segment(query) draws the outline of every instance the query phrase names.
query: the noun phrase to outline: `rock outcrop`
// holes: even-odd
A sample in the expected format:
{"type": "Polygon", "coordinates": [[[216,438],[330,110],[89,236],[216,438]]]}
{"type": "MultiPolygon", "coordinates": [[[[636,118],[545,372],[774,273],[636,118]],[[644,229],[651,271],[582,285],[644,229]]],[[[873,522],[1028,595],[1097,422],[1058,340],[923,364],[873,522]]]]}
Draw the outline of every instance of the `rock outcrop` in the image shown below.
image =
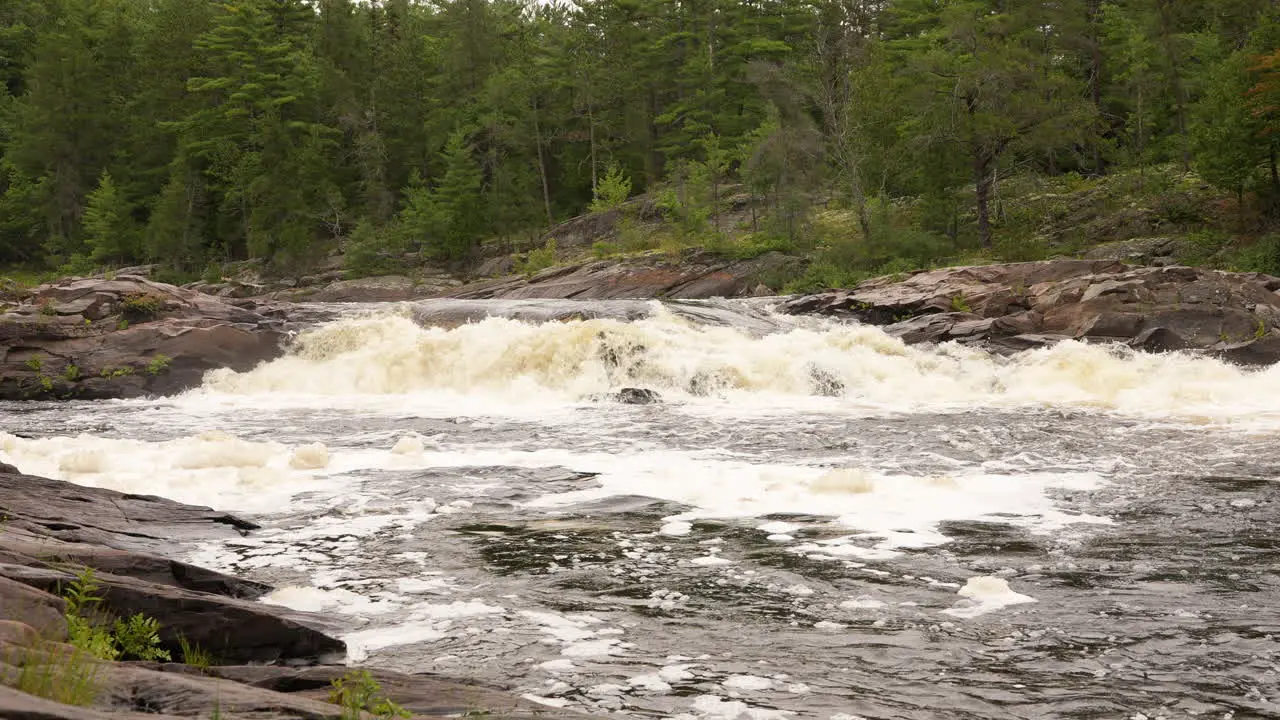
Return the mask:
{"type": "Polygon", "coordinates": [[[36,288],[16,302],[0,305],[0,399],[63,398],[118,398],[179,392],[198,385],[207,370],[225,367],[243,371],[280,354],[285,336],[282,320],[211,296],[134,276],[119,276],[113,279],[71,279],[36,288]]]}
{"type": "Polygon", "coordinates": [[[734,260],[701,251],[689,251],[676,258],[659,253],[623,260],[601,260],[551,268],[527,277],[517,276],[475,283],[444,293],[443,297],[471,299],[576,299],[580,300],[656,298],[697,299],[716,297],[734,297],[768,292],[764,287],[770,283],[798,275],[803,269],[803,260],[775,252],[769,252],[751,260],[734,260]]]}
{"type": "MultiPolygon", "coordinates": [[[[178,539],[191,541],[239,537],[257,526],[233,516],[156,497],[133,495],[21,474],[12,466],[0,464],[0,683],[0,717],[9,720],[125,720],[220,717],[226,720],[309,720],[344,717],[342,708],[327,701],[331,682],[352,670],[344,665],[315,664],[344,660],[345,644],[326,631],[324,618],[253,601],[271,588],[164,557],[161,553],[178,539]],[[66,605],[59,595],[84,567],[94,568],[105,610],[116,617],[141,613],[158,620],[160,645],[175,659],[182,659],[180,637],[208,652],[216,663],[207,669],[174,663],[105,662],[67,645],[66,605]],[[63,704],[49,697],[70,699],[69,689],[77,689],[79,706],[63,704]],[[24,683],[42,697],[14,689],[24,683]]],[[[381,693],[422,718],[456,717],[469,712],[512,718],[573,719],[585,716],[532,703],[505,692],[434,677],[372,671],[381,693]]]]}
{"type": "Polygon", "coordinates": [[[126,616],[141,612],[160,621],[164,646],[176,654],[179,635],[196,642],[227,662],[255,662],[345,655],[345,644],[325,633],[320,619],[249,601],[266,593],[268,587],[163,557],[159,553],[179,538],[190,541],[239,536],[255,525],[231,516],[155,497],[126,494],[12,472],[0,466],[0,515],[7,517],[5,532],[0,535],[0,594],[10,594],[2,588],[18,582],[40,593],[35,601],[68,585],[82,566],[94,567],[106,601],[116,614],[126,616]]]}
{"type": "Polygon", "coordinates": [[[793,298],[782,305],[791,314],[813,313],[852,318],[880,326],[909,343],[957,341],[1009,352],[1047,345],[1064,339],[1124,343],[1147,351],[1200,350],[1242,364],[1269,364],[1280,360],[1280,278],[1257,274],[1232,273],[1185,267],[1133,267],[1107,260],[1059,260],[1053,261],[942,269],[915,273],[905,278],[887,277],[868,281],[855,288],[793,298]]]}

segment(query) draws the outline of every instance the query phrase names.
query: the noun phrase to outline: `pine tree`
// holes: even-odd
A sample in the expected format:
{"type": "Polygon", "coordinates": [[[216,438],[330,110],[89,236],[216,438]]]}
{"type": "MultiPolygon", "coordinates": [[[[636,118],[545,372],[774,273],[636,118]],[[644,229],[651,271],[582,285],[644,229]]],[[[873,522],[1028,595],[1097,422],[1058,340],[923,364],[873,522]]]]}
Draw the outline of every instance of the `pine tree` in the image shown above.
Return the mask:
{"type": "Polygon", "coordinates": [[[93,262],[113,264],[123,263],[138,256],[137,226],[131,214],[133,209],[127,199],[114,182],[110,172],[104,170],[96,188],[88,195],[83,218],[85,242],[89,252],[89,257],[93,262]]]}

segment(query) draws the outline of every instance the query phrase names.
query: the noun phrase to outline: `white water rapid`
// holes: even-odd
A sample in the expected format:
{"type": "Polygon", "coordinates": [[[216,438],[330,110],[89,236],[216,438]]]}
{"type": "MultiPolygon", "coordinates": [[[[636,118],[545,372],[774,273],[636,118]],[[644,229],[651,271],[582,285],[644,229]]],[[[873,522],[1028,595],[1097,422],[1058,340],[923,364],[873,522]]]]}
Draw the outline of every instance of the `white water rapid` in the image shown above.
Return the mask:
{"type": "Polygon", "coordinates": [[[554,319],[528,317],[538,303],[481,305],[488,318],[431,328],[430,303],[358,310],[300,333],[289,355],[245,373],[212,372],[202,388],[174,398],[142,401],[8,404],[1,406],[0,459],[29,473],[204,505],[249,516],[265,528],[237,542],[185,548],[184,559],[276,584],[266,601],[341,618],[353,659],[410,671],[430,671],[501,683],[541,703],[622,717],[715,718],[1010,718],[1263,717],[1280,711],[1276,565],[1280,551],[1270,531],[1280,500],[1270,453],[1280,426],[1280,369],[1247,370],[1186,354],[1151,355],[1073,342],[1004,358],[961,346],[908,347],[873,327],[770,315],[759,303],[642,304],[621,314],[592,302],[554,319]],[[626,406],[613,395],[625,387],[654,390],[661,403],[626,406]]]}

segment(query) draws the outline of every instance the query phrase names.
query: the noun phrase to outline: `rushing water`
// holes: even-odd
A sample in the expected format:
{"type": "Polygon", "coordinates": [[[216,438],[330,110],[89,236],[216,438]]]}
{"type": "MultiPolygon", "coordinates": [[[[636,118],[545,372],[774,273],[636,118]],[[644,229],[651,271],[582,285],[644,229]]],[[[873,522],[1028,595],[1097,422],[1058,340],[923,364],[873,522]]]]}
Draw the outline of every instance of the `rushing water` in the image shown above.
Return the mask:
{"type": "Polygon", "coordinates": [[[156,401],[4,405],[0,458],[29,472],[239,511],[266,526],[242,541],[186,549],[187,559],[274,583],[268,602],[324,612],[344,623],[353,658],[377,665],[485,679],[546,703],[626,718],[1280,718],[1280,470],[1273,451],[1280,428],[1280,370],[1249,371],[1182,355],[1152,356],[1072,343],[1002,359],[962,347],[908,348],[874,328],[773,316],[766,301],[723,303],[577,303],[528,301],[308,309],[324,322],[302,333],[290,355],[245,374],[212,373],[200,391],[156,401]],[[664,403],[631,407],[607,397],[625,386],[655,389],[664,403]]]}

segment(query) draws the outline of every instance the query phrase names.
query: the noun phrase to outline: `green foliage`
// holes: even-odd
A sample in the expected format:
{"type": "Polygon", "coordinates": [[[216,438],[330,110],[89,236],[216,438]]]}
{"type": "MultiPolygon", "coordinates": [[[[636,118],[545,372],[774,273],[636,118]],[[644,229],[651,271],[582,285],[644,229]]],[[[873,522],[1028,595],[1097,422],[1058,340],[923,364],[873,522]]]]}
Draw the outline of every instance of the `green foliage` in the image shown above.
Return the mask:
{"type": "Polygon", "coordinates": [[[73,382],[79,379],[80,373],[79,367],[74,364],[69,364],[63,369],[62,378],[69,382],[73,382]]]}
{"type": "Polygon", "coordinates": [[[125,366],[126,367],[105,367],[100,371],[100,377],[109,379],[130,376],[135,372],[133,368],[125,366]]]}
{"type": "Polygon", "coordinates": [[[100,593],[101,587],[92,568],[86,567],[64,590],[62,594],[66,603],[66,619],[68,627],[68,643],[91,656],[104,660],[116,660],[119,656],[119,651],[102,607],[103,599],[100,593]]]}
{"type": "Polygon", "coordinates": [[[159,624],[157,620],[139,613],[124,619],[117,619],[114,624],[113,637],[121,659],[127,659],[147,661],[170,661],[170,654],[160,647],[159,624]]]}
{"type": "Polygon", "coordinates": [[[632,190],[631,178],[624,174],[623,170],[616,163],[610,165],[605,175],[599,180],[589,210],[596,212],[603,212],[617,209],[630,197],[632,190]]]}
{"type": "Polygon", "coordinates": [[[82,221],[90,259],[95,262],[121,263],[139,255],[137,244],[137,228],[131,214],[132,208],[108,172],[103,170],[97,188],[88,195],[82,221]]]}
{"type": "Polygon", "coordinates": [[[146,369],[149,374],[154,376],[162,373],[168,370],[172,362],[172,358],[162,353],[154,356],[148,363],[146,369]]]}
{"type": "Polygon", "coordinates": [[[222,282],[223,276],[221,265],[211,260],[206,266],[201,276],[201,281],[207,284],[212,285],[222,282]]]}
{"type": "Polygon", "coordinates": [[[543,247],[529,251],[524,259],[517,259],[516,264],[517,271],[526,275],[532,275],[554,265],[556,261],[556,243],[554,238],[547,240],[543,247]]]}
{"type": "Polygon", "coordinates": [[[342,707],[342,720],[361,720],[363,712],[367,712],[378,718],[385,720],[410,717],[411,713],[384,696],[380,696],[381,687],[368,671],[360,670],[352,670],[343,677],[332,680],[332,688],[329,695],[329,702],[342,707]]]}
{"type": "Polygon", "coordinates": [[[170,659],[169,653],[160,647],[159,622],[140,613],[125,619],[116,619],[113,624],[105,608],[100,585],[92,568],[86,566],[62,592],[66,605],[65,617],[68,625],[68,644],[92,657],[104,660],[128,659],[153,661],[170,659]]]}
{"type": "Polygon", "coordinates": [[[72,650],[50,649],[16,650],[13,657],[5,658],[7,664],[19,666],[18,672],[12,683],[13,687],[20,691],[67,705],[86,706],[93,704],[101,692],[99,677],[101,670],[97,657],[75,646],[72,650]]]}
{"type": "Polygon", "coordinates": [[[208,651],[202,648],[197,644],[190,641],[183,635],[179,634],[178,639],[179,649],[181,653],[182,662],[187,665],[198,669],[202,671],[206,670],[214,664],[214,660],[212,654],[208,651]]]}
{"type": "Polygon", "coordinates": [[[966,313],[972,312],[972,309],[970,305],[963,295],[958,294],[952,297],[950,301],[950,306],[952,311],[966,313]]]}
{"type": "Polygon", "coordinates": [[[40,372],[43,366],[43,356],[37,355],[28,359],[24,362],[24,366],[28,369],[34,372],[40,372]]]}
{"type": "Polygon", "coordinates": [[[1280,234],[1273,234],[1262,238],[1257,241],[1234,252],[1225,262],[1227,269],[1238,272],[1256,272],[1274,275],[1280,274],[1280,234]]]}
{"type": "Polygon", "coordinates": [[[131,317],[135,319],[148,319],[157,315],[164,308],[164,299],[158,296],[145,293],[128,293],[121,298],[120,308],[122,313],[127,317],[131,317]]]}
{"type": "Polygon", "coordinates": [[[920,268],[982,249],[984,259],[1028,260],[1074,250],[1099,239],[1082,223],[1068,224],[1077,195],[1126,195],[1112,180],[1130,175],[1146,199],[1133,208],[1184,234],[1219,224],[1248,239],[1274,231],[1280,214],[1280,181],[1271,172],[1280,106],[1280,9],[1268,0],[1014,3],[985,0],[862,2],[671,3],[646,0],[571,3],[254,0],[22,0],[0,16],[0,261],[77,274],[142,261],[161,263],[174,279],[217,281],[216,263],[261,257],[273,271],[305,269],[340,245],[353,276],[402,270],[408,254],[451,264],[477,261],[482,243],[508,253],[561,217],[617,208],[643,192],[667,219],[661,226],[642,200],[615,241],[620,252],[709,246],[734,258],[773,248],[813,255],[814,278],[845,279],[897,261],[920,268]],[[1214,191],[1163,184],[1161,166],[1194,169],[1214,191]],[[1042,194],[1014,192],[1015,176],[1036,177],[1054,188],[1042,194]],[[848,213],[836,224],[822,215],[848,213]]]}
{"type": "MultiPolygon", "coordinates": [[[[403,248],[398,243],[396,239],[398,233],[391,231],[379,231],[371,222],[361,221],[353,231],[344,248],[345,266],[353,278],[388,273],[403,269],[403,248]]],[[[409,200],[410,204],[423,201],[423,198],[409,200]]],[[[408,217],[408,207],[401,219],[408,217]]],[[[415,218],[410,220],[410,225],[416,222],[415,218]]]]}

